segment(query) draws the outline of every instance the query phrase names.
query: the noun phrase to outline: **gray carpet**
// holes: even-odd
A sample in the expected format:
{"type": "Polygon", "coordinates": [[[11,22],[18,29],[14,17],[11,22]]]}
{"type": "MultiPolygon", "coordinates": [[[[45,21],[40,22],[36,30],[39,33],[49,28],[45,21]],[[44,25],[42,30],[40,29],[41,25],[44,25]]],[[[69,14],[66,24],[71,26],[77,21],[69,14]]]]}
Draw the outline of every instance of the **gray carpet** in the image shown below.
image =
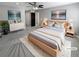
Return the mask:
{"type": "Polygon", "coordinates": [[[7,35],[3,35],[1,39],[0,37],[0,57],[34,57],[31,52],[26,48],[28,47],[25,47],[23,43],[20,43],[22,42],[18,39],[25,37],[24,36],[28,35],[29,32],[36,29],[35,27],[29,27],[24,30],[18,31],[11,33],[10,33],[7,35]]]}
{"type": "Polygon", "coordinates": [[[33,56],[29,50],[20,42],[18,43],[17,43],[9,47],[7,56],[10,57],[33,57],[33,56]]]}
{"type": "Polygon", "coordinates": [[[16,40],[12,41],[13,42],[6,44],[8,45],[3,45],[2,47],[0,44],[0,57],[34,57],[30,51],[25,47],[23,43],[18,40],[16,40]]]}
{"type": "MultiPolygon", "coordinates": [[[[25,36],[30,32],[28,27],[26,30],[17,31],[17,32],[10,33],[7,35],[3,35],[1,39],[0,37],[0,57],[34,57],[30,51],[23,45],[19,39],[25,36]]],[[[31,28],[30,27],[30,29],[31,29],[31,28]]],[[[34,29],[35,29],[35,28],[34,27],[34,29]]]]}

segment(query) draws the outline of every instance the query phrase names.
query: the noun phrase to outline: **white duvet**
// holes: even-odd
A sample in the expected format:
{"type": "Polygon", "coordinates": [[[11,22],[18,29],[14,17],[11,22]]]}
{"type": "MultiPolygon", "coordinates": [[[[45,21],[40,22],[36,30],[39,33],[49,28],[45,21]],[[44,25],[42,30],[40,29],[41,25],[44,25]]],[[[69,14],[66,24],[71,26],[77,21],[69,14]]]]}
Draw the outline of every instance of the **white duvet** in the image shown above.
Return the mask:
{"type": "Polygon", "coordinates": [[[52,28],[44,27],[46,28],[42,28],[35,30],[38,31],[39,31],[45,34],[59,38],[62,42],[64,45],[64,43],[65,37],[64,39],[65,34],[64,30],[61,29],[61,30],[57,28],[55,29],[56,28],[52,28]]]}
{"type": "Polygon", "coordinates": [[[37,36],[44,38],[44,40],[49,41],[47,42],[55,43],[53,44],[57,45],[58,48],[62,49],[62,45],[64,45],[65,38],[64,37],[64,31],[59,31],[58,29],[58,31],[54,29],[46,28],[42,28],[38,29],[32,32],[31,33],[37,36]]]}

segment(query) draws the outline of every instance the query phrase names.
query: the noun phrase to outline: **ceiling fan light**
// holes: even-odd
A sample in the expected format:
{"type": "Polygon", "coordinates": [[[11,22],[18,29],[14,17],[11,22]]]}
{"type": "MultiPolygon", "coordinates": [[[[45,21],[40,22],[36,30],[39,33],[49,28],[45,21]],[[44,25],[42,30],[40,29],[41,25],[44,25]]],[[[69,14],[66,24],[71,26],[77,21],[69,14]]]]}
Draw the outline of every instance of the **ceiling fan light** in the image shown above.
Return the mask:
{"type": "Polygon", "coordinates": [[[35,7],[36,11],[38,8],[39,7],[35,7]]]}
{"type": "Polygon", "coordinates": [[[33,7],[33,10],[37,10],[39,8],[37,7],[33,7]]]}

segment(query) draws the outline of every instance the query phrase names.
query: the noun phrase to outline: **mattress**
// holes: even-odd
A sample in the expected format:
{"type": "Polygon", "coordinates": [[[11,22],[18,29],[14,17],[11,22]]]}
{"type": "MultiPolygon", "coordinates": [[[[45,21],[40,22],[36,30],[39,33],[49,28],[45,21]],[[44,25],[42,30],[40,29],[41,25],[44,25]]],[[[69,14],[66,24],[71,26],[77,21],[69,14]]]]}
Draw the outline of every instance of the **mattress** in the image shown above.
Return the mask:
{"type": "Polygon", "coordinates": [[[64,45],[64,38],[63,31],[61,31],[61,32],[53,29],[47,28],[41,28],[39,29],[38,29],[30,33],[31,36],[44,43],[55,49],[57,49],[61,50],[62,49],[62,45],[64,45]]]}

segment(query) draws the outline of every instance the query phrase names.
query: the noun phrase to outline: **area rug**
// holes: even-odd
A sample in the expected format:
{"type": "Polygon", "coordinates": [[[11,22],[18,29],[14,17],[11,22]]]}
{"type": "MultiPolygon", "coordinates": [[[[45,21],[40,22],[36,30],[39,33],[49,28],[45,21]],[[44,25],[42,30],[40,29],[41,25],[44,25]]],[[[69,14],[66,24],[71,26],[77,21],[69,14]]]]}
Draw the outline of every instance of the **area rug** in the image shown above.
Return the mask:
{"type": "Polygon", "coordinates": [[[62,53],[59,57],[71,57],[71,41],[65,40],[65,46],[63,46],[62,53]]]}
{"type": "MultiPolygon", "coordinates": [[[[21,41],[29,50],[35,57],[51,57],[51,56],[42,51],[42,50],[34,45],[28,40],[27,36],[25,36],[25,37],[20,39],[21,41]]],[[[71,41],[66,40],[65,42],[65,46],[63,48],[61,55],[56,56],[59,57],[71,57],[71,41]]]]}
{"type": "Polygon", "coordinates": [[[34,57],[34,56],[24,44],[19,40],[15,40],[11,41],[11,43],[6,43],[8,44],[1,46],[0,44],[0,57],[34,57]]]}

